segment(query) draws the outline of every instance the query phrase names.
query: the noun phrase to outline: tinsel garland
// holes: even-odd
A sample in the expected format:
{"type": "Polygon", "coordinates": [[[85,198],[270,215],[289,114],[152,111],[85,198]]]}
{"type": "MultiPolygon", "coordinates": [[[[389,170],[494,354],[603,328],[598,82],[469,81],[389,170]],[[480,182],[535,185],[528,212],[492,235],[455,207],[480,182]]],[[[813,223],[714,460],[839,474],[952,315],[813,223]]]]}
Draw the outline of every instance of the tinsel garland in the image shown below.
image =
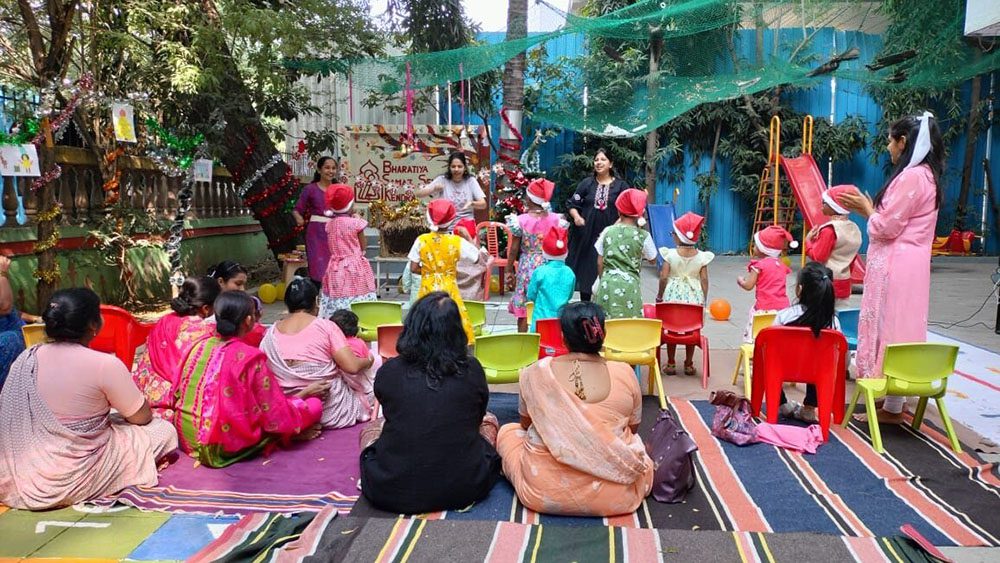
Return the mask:
{"type": "Polygon", "coordinates": [[[273,241],[268,243],[268,248],[278,248],[295,239],[304,231],[306,225],[296,225],[288,234],[273,241]]]}
{"type": "Polygon", "coordinates": [[[49,237],[43,241],[35,242],[33,253],[39,254],[53,248],[57,245],[60,238],[58,228],[55,228],[49,237]]]}
{"type": "Polygon", "coordinates": [[[60,164],[54,164],[52,167],[40,176],[32,181],[30,188],[32,192],[33,192],[60,177],[62,170],[60,164]]]}
{"type": "Polygon", "coordinates": [[[247,128],[247,134],[250,140],[244,149],[243,154],[240,160],[232,170],[231,173],[235,181],[241,182],[247,165],[255,152],[257,147],[257,139],[255,131],[251,128],[247,128]]]}
{"type": "Polygon", "coordinates": [[[153,118],[148,118],[145,122],[148,130],[159,138],[162,144],[177,152],[191,155],[205,140],[204,134],[199,133],[191,137],[179,137],[174,135],[169,132],[153,118]]]}
{"type": "Polygon", "coordinates": [[[61,272],[57,262],[50,270],[35,269],[33,273],[35,278],[51,285],[56,283],[60,280],[61,272]]]}
{"type": "Polygon", "coordinates": [[[273,167],[283,160],[280,153],[276,153],[271,159],[260,168],[252,175],[243,182],[242,182],[237,191],[241,199],[246,197],[247,191],[265,174],[273,167]]]}
{"type": "MultiPolygon", "coordinates": [[[[77,82],[70,99],[66,106],[59,114],[56,118],[49,123],[49,128],[52,133],[55,133],[62,129],[70,119],[82,100],[82,96],[92,88],[94,80],[90,73],[85,73],[77,82]]],[[[31,142],[39,147],[44,139],[45,131],[38,131],[31,142]]]]}
{"type": "Polygon", "coordinates": [[[36,214],[35,218],[37,222],[44,222],[56,220],[62,215],[62,207],[60,203],[56,202],[46,210],[36,214]]]}
{"type": "Polygon", "coordinates": [[[37,120],[27,119],[24,124],[23,131],[20,127],[16,127],[14,131],[10,134],[0,130],[0,145],[19,145],[28,143],[39,131],[39,123],[37,120]]]}
{"type": "Polygon", "coordinates": [[[246,197],[244,201],[246,205],[251,206],[268,198],[279,191],[284,186],[294,181],[294,177],[291,168],[287,168],[285,174],[278,180],[257,193],[246,197]]]}

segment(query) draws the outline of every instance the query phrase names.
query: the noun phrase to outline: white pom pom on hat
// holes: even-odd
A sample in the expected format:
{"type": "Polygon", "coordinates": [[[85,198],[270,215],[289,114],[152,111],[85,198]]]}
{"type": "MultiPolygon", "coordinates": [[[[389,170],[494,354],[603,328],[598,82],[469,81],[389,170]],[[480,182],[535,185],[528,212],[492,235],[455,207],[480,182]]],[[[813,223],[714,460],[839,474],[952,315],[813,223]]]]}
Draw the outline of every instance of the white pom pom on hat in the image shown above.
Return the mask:
{"type": "Polygon", "coordinates": [[[323,212],[324,216],[328,217],[332,217],[334,216],[334,212],[332,210],[328,209],[323,212]]]}
{"type": "Polygon", "coordinates": [[[691,231],[687,231],[685,234],[685,236],[689,239],[693,239],[694,235],[695,234],[691,231]]]}
{"type": "Polygon", "coordinates": [[[796,248],[798,248],[799,244],[797,241],[793,240],[789,243],[789,247],[793,249],[796,248]]]}
{"type": "Polygon", "coordinates": [[[565,245],[563,241],[559,240],[558,242],[557,240],[556,246],[561,249],[565,247],[565,245]]]}
{"type": "Polygon", "coordinates": [[[647,222],[644,217],[639,217],[637,221],[638,226],[643,227],[641,226],[645,226],[647,222]]]}

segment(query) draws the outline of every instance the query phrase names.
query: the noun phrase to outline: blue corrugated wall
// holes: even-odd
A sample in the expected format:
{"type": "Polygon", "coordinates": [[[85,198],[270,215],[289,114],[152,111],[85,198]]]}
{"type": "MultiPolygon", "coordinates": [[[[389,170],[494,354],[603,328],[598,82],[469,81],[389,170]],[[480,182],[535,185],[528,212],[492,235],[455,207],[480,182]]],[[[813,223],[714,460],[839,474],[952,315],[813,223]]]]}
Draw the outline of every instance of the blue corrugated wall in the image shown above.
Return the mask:
{"type": "MultiPolygon", "coordinates": [[[[717,252],[743,252],[747,248],[754,206],[727,189],[730,171],[726,161],[716,163],[721,185],[706,210],[697,199],[697,187],[694,183],[695,175],[708,170],[708,156],[696,164],[688,160],[683,181],[680,185],[658,184],[657,199],[661,203],[672,199],[674,188],[678,188],[677,206],[679,213],[690,209],[709,216],[708,234],[710,246],[717,252]]],[[[869,145],[883,144],[884,140],[875,138],[875,126],[881,115],[882,109],[868,94],[863,83],[838,80],[832,93],[830,79],[824,79],[811,88],[795,90],[785,95],[791,106],[818,119],[830,119],[831,97],[834,102],[834,118],[837,123],[848,116],[859,116],[869,124],[869,145]]],[[[860,69],[878,53],[882,45],[881,36],[852,31],[839,31],[827,28],[818,30],[801,54],[816,54],[817,62],[855,45],[862,51],[859,60],[843,63],[841,68],[860,69]]],[[[849,161],[833,163],[833,184],[854,184],[872,194],[878,191],[888,174],[888,160],[884,154],[873,163],[873,152],[870,146],[849,161]]],[[[949,148],[949,158],[944,179],[945,201],[941,209],[941,233],[951,226],[960,185],[965,139],[963,134],[949,148]]],[[[982,217],[980,211],[984,190],[982,161],[986,154],[986,134],[984,130],[976,143],[970,204],[974,211],[968,226],[979,232],[982,217]]],[[[776,32],[778,49],[784,57],[802,41],[803,33],[810,34],[815,30],[794,29],[764,30],[765,51],[773,49],[776,32]]],[[[575,137],[572,132],[564,132],[546,143],[540,152],[542,169],[550,169],[556,165],[560,155],[572,151],[575,137]]],[[[586,51],[585,39],[571,34],[545,44],[551,60],[561,56],[576,56],[586,51]]],[[[737,41],[738,55],[747,60],[754,58],[754,30],[742,30],[737,41]]],[[[988,203],[986,252],[996,254],[1000,249],[1000,234],[993,227],[995,218],[988,203]]],[[[1000,193],[1000,128],[993,128],[995,137],[990,158],[992,175],[1000,193]]],[[[504,33],[483,33],[479,38],[489,42],[503,41],[504,33]]],[[[495,137],[499,132],[499,117],[492,117],[489,122],[495,137]]],[[[982,97],[989,94],[989,77],[985,76],[982,85],[982,97]]],[[[536,125],[529,122],[524,125],[529,132],[536,125]]],[[[969,93],[968,83],[963,90],[967,99],[969,93]]],[[[821,162],[820,167],[826,176],[826,164],[821,162]]],[[[1000,91],[1000,76],[995,87],[1000,91]]],[[[799,143],[798,139],[785,141],[799,143]]]]}

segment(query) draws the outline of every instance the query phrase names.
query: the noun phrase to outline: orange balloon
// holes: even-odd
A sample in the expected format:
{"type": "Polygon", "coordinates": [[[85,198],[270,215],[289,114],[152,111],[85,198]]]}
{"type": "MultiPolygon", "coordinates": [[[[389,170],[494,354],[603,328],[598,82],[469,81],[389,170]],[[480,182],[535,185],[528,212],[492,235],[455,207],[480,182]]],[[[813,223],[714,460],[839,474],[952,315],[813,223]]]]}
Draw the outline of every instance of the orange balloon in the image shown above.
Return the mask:
{"type": "Polygon", "coordinates": [[[729,319],[731,312],[731,305],[726,299],[713,299],[709,306],[709,311],[711,316],[714,320],[723,321],[729,319]]]}

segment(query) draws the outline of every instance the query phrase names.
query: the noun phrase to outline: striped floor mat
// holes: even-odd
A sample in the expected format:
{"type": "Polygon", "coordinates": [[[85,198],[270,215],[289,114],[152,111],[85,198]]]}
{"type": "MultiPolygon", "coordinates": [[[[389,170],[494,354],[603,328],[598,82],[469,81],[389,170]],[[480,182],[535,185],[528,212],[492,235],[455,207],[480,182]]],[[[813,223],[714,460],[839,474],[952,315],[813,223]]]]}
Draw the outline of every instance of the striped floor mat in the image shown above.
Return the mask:
{"type": "Polygon", "coordinates": [[[399,518],[391,519],[340,517],[331,509],[320,513],[308,524],[275,515],[250,517],[189,561],[259,561],[315,563],[329,561],[374,561],[378,563],[396,562],[481,561],[504,563],[547,561],[665,561],[709,562],[724,561],[763,562],[789,561],[804,562],[851,561],[919,562],[932,560],[913,542],[903,537],[856,538],[821,534],[795,533],[714,532],[603,527],[574,528],[563,526],[531,525],[509,522],[471,522],[399,518]]]}
{"type": "MultiPolygon", "coordinates": [[[[906,426],[882,427],[886,455],[876,454],[869,444],[866,424],[852,424],[846,429],[834,428],[829,441],[814,455],[797,454],[764,444],[741,447],[715,439],[709,432],[714,407],[703,401],[671,400],[671,410],[700,447],[696,457],[697,485],[684,503],[668,505],[647,499],[635,513],[611,518],[585,518],[542,515],[521,506],[507,481],[500,482],[486,499],[466,511],[433,513],[422,516],[427,520],[500,521],[566,527],[607,526],[666,529],[777,533],[812,532],[852,537],[893,536],[902,525],[910,524],[937,546],[1000,546],[1000,475],[996,466],[984,462],[974,453],[954,454],[939,429],[927,424],[917,433],[906,426]]],[[[357,518],[394,518],[398,516],[374,509],[362,496],[349,514],[357,518]]],[[[654,399],[647,398],[641,433],[647,434],[657,414],[654,399]]],[[[510,416],[503,411],[509,398],[491,396],[491,409],[497,406],[502,419],[510,416]]]]}

